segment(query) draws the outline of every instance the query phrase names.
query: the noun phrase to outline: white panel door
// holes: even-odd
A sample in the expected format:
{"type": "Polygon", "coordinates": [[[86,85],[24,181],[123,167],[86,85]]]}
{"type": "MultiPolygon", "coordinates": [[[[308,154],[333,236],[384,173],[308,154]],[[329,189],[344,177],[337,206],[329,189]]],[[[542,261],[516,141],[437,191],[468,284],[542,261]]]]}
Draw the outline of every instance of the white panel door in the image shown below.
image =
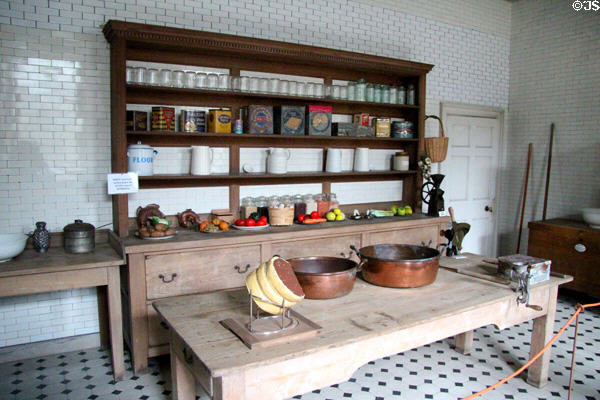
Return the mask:
{"type": "Polygon", "coordinates": [[[445,208],[453,207],[457,222],[468,222],[472,227],[462,243],[462,251],[491,256],[495,250],[495,219],[494,215],[496,195],[495,191],[498,172],[499,159],[500,121],[496,118],[477,117],[460,115],[454,115],[449,113],[444,123],[449,141],[449,146],[446,160],[441,165],[440,170],[446,177],[441,187],[445,192],[445,208]]]}

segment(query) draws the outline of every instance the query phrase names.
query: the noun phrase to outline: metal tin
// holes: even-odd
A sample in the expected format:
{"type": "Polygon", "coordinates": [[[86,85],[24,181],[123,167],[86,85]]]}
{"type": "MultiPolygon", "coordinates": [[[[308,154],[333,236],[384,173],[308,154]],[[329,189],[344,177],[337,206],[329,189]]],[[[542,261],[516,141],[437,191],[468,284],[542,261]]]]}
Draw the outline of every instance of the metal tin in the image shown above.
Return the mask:
{"type": "Polygon", "coordinates": [[[243,121],[242,119],[238,119],[234,121],[234,133],[238,134],[242,134],[243,132],[243,121]]]}
{"type": "Polygon", "coordinates": [[[213,109],[209,111],[209,117],[208,128],[210,132],[219,133],[231,133],[231,110],[213,109]]]}
{"type": "Polygon", "coordinates": [[[307,130],[309,135],[320,136],[331,136],[332,106],[309,105],[307,115],[308,113],[307,122],[307,130]]]}
{"type": "Polygon", "coordinates": [[[71,224],[65,226],[63,230],[64,234],[64,244],[65,252],[70,253],[87,253],[93,251],[95,248],[95,228],[92,224],[86,223],[78,219],[71,224]]]}
{"type": "Polygon", "coordinates": [[[375,128],[375,133],[376,137],[390,137],[391,127],[391,125],[390,118],[377,118],[373,120],[373,124],[375,128]]]}
{"type": "Polygon", "coordinates": [[[359,125],[365,126],[369,126],[369,119],[370,115],[367,113],[362,113],[358,114],[354,114],[353,119],[353,123],[359,125]]]}
{"type": "Polygon", "coordinates": [[[183,132],[206,132],[206,115],[205,111],[193,110],[182,110],[180,114],[179,122],[180,128],[183,132]]]}
{"type": "Polygon", "coordinates": [[[148,113],[141,111],[126,111],[126,126],[128,130],[137,131],[148,131],[148,122],[147,124],[148,117],[148,113]]]}
{"type": "Polygon", "coordinates": [[[305,107],[301,106],[281,106],[275,108],[275,122],[276,132],[282,135],[305,135],[305,107]]]}
{"type": "Polygon", "coordinates": [[[247,123],[247,131],[251,134],[273,134],[273,107],[264,105],[249,105],[247,109],[247,115],[246,119],[247,123]]]}
{"type": "Polygon", "coordinates": [[[413,122],[405,121],[393,121],[391,127],[391,136],[398,138],[413,138],[414,136],[413,130],[414,126],[413,122]]]}
{"type": "Polygon", "coordinates": [[[175,109],[171,107],[152,107],[152,113],[151,130],[175,131],[175,109]]]}

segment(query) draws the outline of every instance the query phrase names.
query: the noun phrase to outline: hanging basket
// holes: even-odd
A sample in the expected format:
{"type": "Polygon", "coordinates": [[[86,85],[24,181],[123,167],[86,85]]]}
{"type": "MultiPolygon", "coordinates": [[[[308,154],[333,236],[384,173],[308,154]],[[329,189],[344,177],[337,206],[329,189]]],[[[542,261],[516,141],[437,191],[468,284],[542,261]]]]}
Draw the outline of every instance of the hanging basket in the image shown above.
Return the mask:
{"type": "Polygon", "coordinates": [[[447,152],[448,144],[448,139],[445,135],[443,123],[439,117],[432,115],[427,115],[424,119],[432,118],[438,120],[440,124],[441,137],[437,137],[427,138],[424,139],[425,146],[425,150],[432,162],[441,162],[445,160],[447,152]]]}

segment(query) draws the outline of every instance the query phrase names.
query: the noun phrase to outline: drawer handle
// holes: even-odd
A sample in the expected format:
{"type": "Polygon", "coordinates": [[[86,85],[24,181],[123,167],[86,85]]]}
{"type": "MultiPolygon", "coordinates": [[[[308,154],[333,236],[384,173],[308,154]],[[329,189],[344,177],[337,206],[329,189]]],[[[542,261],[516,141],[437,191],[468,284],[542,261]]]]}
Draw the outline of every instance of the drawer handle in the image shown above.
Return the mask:
{"type": "Polygon", "coordinates": [[[587,249],[585,245],[581,243],[577,243],[579,244],[575,244],[574,247],[575,251],[579,252],[580,253],[584,253],[587,249]]]}
{"type": "Polygon", "coordinates": [[[183,349],[183,353],[184,359],[186,363],[191,364],[193,363],[193,358],[192,354],[188,351],[187,347],[184,347],[183,349]]]}
{"type": "Polygon", "coordinates": [[[433,241],[434,240],[430,239],[428,244],[427,244],[423,241],[421,241],[421,246],[428,247],[430,247],[433,241]]]}
{"type": "Polygon", "coordinates": [[[161,279],[163,283],[169,283],[174,281],[177,276],[177,273],[172,273],[170,279],[166,279],[165,275],[161,274],[158,275],[159,279],[161,279]]]}
{"type": "Polygon", "coordinates": [[[238,273],[243,274],[247,272],[250,267],[250,264],[248,264],[243,268],[242,269],[239,265],[235,265],[234,268],[238,273]]]}
{"type": "Polygon", "coordinates": [[[168,325],[163,321],[161,321],[160,324],[161,327],[167,330],[169,329],[168,325]]]}

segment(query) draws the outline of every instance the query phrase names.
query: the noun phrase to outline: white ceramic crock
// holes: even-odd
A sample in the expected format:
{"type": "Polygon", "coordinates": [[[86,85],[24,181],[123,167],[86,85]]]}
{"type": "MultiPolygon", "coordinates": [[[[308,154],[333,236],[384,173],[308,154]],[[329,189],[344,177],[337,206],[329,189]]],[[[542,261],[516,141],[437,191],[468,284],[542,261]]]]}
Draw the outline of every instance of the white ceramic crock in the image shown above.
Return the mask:
{"type": "Polygon", "coordinates": [[[158,153],[151,146],[142,144],[139,140],[137,144],[129,145],[127,150],[128,168],[128,172],[136,172],[140,176],[153,176],[153,163],[154,155],[158,153]]]}
{"type": "Polygon", "coordinates": [[[273,174],[283,174],[287,173],[287,162],[290,158],[291,154],[289,149],[277,148],[269,148],[269,153],[267,161],[267,172],[273,174]]]}

